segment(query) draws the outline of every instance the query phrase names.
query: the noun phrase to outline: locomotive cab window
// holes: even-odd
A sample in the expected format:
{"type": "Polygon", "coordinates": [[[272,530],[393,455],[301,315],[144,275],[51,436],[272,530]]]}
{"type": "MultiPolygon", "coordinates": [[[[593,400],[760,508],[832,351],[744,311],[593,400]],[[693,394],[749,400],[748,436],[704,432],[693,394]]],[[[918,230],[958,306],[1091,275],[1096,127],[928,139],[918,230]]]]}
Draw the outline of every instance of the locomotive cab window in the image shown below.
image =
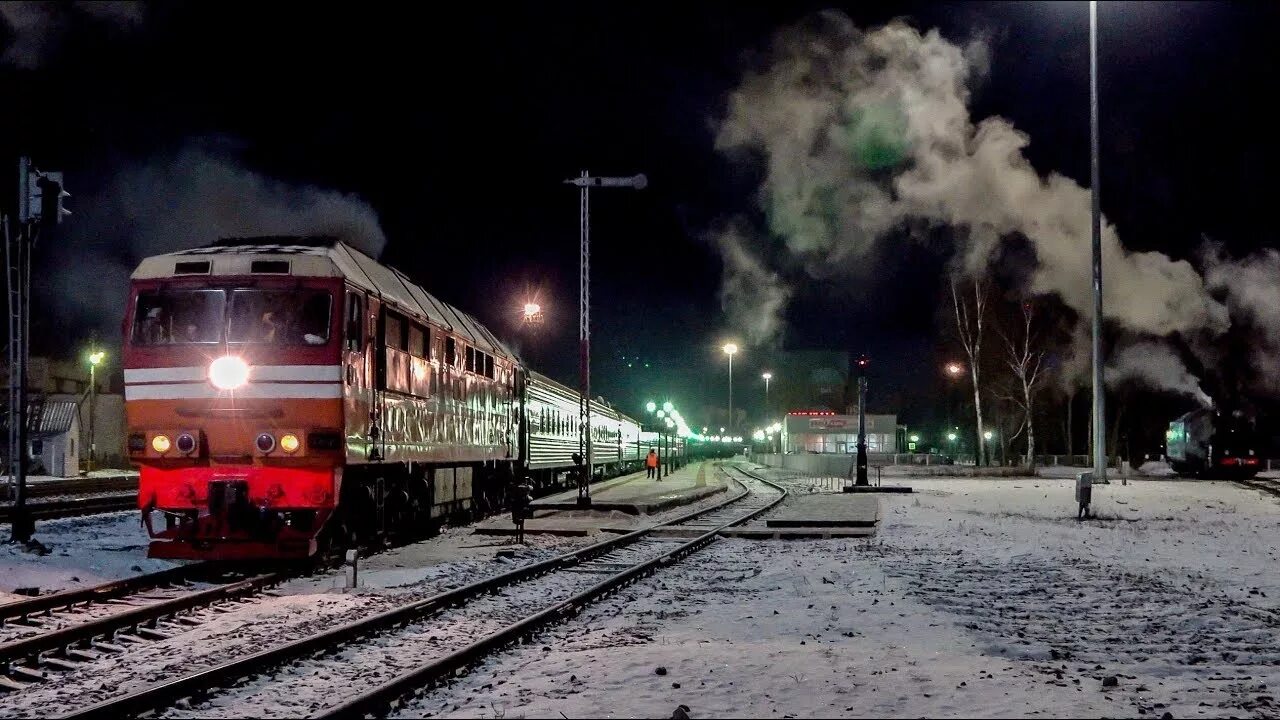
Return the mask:
{"type": "Polygon", "coordinates": [[[221,290],[184,290],[161,292],[157,291],[141,292],[137,297],[131,341],[136,345],[152,345],[209,343],[221,341],[225,302],[225,293],[221,290]]]}
{"type": "Polygon", "coordinates": [[[281,291],[252,289],[232,290],[229,311],[229,343],[257,343],[287,345],[322,345],[328,343],[332,300],[328,291],[306,289],[281,291]]]}

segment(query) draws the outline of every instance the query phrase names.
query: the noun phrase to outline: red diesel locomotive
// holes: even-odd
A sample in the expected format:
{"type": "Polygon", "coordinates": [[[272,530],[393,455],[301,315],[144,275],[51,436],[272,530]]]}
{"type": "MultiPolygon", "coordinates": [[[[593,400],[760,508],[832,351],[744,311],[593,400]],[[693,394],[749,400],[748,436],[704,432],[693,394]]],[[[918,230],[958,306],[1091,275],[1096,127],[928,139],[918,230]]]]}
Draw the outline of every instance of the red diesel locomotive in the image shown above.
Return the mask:
{"type": "MultiPolygon", "coordinates": [[[[564,411],[577,404],[570,390],[525,369],[516,355],[475,319],[433,297],[403,274],[334,239],[269,237],[223,240],[209,246],[144,259],[134,273],[126,318],[124,356],[128,454],[140,468],[139,505],[151,537],[151,557],[241,560],[309,557],[327,542],[364,539],[500,509],[516,474],[533,473],[537,485],[554,485],[571,468],[577,420],[564,411]]],[[[621,472],[637,466],[651,439],[633,420],[593,401],[593,460],[597,473],[621,472]]]]}

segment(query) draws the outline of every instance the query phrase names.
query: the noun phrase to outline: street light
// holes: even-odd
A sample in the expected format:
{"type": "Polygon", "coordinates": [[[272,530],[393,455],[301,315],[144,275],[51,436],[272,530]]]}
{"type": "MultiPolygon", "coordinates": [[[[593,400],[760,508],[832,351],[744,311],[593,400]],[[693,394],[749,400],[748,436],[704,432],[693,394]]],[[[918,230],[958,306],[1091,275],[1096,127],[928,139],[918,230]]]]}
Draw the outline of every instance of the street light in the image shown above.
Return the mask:
{"type": "Polygon", "coordinates": [[[734,422],[732,396],[732,360],[734,355],[738,350],[738,346],[733,343],[728,343],[723,346],[722,350],[728,357],[728,395],[729,425],[732,429],[734,422]]]}
{"type": "Polygon", "coordinates": [[[946,436],[949,441],[953,443],[957,440],[957,434],[953,432],[949,432],[946,436]]]}
{"type": "Polygon", "coordinates": [[[627,187],[639,190],[647,186],[647,177],[641,173],[632,177],[593,177],[584,169],[578,178],[567,179],[563,183],[577,186],[580,190],[580,254],[579,331],[580,345],[579,452],[583,459],[584,469],[579,479],[578,505],[589,506],[591,502],[589,484],[592,467],[592,451],[590,439],[590,337],[589,214],[589,193],[591,188],[627,187]]]}
{"type": "Polygon", "coordinates": [[[645,404],[646,411],[650,413],[654,413],[657,407],[655,402],[650,401],[645,404]]]}
{"type": "Polygon", "coordinates": [[[95,435],[96,403],[96,367],[104,361],[105,351],[95,350],[89,354],[88,359],[90,366],[91,377],[90,384],[90,426],[89,430],[90,440],[89,471],[93,471],[96,459],[96,439],[95,435]]]}

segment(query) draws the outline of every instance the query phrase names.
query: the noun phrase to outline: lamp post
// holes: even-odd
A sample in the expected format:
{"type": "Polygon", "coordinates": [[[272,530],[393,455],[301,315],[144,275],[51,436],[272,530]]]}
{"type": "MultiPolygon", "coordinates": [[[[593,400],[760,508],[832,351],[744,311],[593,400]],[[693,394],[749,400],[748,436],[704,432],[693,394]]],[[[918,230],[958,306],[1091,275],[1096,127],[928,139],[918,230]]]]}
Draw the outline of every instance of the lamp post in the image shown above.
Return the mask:
{"type": "Polygon", "coordinates": [[[767,418],[770,412],[769,403],[769,392],[770,382],[772,378],[772,372],[766,371],[761,376],[765,383],[765,414],[767,418]]]}
{"type": "Polygon", "coordinates": [[[1097,0],[1090,0],[1089,6],[1090,34],[1090,102],[1092,269],[1094,311],[1092,325],[1093,407],[1094,483],[1106,483],[1104,391],[1101,341],[1102,321],[1102,276],[1100,198],[1099,122],[1097,79],[1097,0]]]}
{"type": "Polygon", "coordinates": [[[728,399],[729,421],[728,423],[731,434],[734,427],[733,405],[732,398],[732,362],[734,354],[738,352],[738,346],[733,343],[728,343],[723,346],[722,350],[728,357],[728,399]]]}
{"type": "Polygon", "coordinates": [[[96,410],[96,367],[105,359],[105,351],[95,350],[89,354],[88,358],[90,366],[91,377],[90,382],[90,407],[89,430],[90,451],[89,456],[89,471],[94,471],[96,462],[96,441],[95,432],[96,410]]]}
{"type": "Polygon", "coordinates": [[[566,179],[564,183],[577,186],[580,190],[580,272],[579,319],[580,357],[579,450],[583,463],[583,468],[579,478],[578,504],[584,506],[591,505],[589,485],[592,468],[592,457],[590,437],[590,332],[589,241],[589,190],[594,187],[628,187],[639,190],[647,186],[647,177],[641,173],[632,177],[594,177],[584,170],[578,178],[566,179]]]}

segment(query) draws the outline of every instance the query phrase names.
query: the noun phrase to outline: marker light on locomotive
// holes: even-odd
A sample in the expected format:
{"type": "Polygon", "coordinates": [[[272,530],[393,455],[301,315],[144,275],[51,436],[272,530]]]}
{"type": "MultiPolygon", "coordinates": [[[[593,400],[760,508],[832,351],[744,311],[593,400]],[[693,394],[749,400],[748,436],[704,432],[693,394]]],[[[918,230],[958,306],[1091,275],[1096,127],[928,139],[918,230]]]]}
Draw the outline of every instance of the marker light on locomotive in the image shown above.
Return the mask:
{"type": "Polygon", "coordinates": [[[215,359],[209,366],[208,375],[210,382],[220,390],[234,390],[246,384],[249,378],[249,368],[246,362],[237,356],[228,355],[215,359]]]}

